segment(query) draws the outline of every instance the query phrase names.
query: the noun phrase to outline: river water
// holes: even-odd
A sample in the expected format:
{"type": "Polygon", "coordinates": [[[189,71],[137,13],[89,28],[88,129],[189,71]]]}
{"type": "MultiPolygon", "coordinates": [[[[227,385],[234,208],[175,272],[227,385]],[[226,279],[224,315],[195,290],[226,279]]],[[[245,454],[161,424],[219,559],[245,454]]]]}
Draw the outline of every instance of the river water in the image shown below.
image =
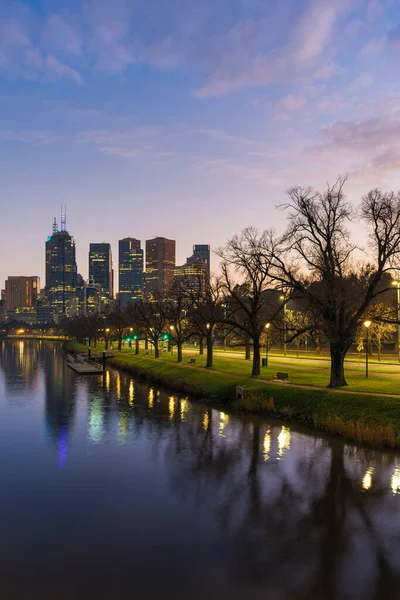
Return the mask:
{"type": "Polygon", "coordinates": [[[342,441],[275,422],[216,409],[110,369],[104,376],[77,376],[67,368],[60,345],[25,340],[2,342],[0,356],[0,491],[1,525],[0,598],[5,600],[156,599],[180,598],[213,600],[382,599],[400,598],[400,458],[393,454],[361,449],[342,441]]]}

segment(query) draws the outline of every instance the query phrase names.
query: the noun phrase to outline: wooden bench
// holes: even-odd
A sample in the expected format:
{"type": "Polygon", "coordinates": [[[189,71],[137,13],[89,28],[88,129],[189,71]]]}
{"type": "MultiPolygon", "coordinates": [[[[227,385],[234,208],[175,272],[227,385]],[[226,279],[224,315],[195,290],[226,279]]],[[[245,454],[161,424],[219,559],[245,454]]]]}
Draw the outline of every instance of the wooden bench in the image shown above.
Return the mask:
{"type": "Polygon", "coordinates": [[[289,381],[288,378],[288,373],[282,372],[278,372],[277,372],[275,377],[274,375],[274,380],[285,381],[289,381]]]}
{"type": "Polygon", "coordinates": [[[194,365],[196,361],[196,359],[194,358],[189,358],[188,360],[188,364],[194,365]]]}

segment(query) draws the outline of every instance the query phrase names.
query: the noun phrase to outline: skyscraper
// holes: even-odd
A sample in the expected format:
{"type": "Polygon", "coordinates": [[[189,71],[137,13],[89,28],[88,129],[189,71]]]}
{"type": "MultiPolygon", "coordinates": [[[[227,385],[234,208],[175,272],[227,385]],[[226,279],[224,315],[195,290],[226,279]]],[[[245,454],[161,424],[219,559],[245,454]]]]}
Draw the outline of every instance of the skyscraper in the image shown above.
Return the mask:
{"type": "Polygon", "coordinates": [[[102,290],[102,298],[105,300],[113,298],[113,272],[111,247],[109,243],[90,243],[89,260],[89,279],[100,285],[102,290]]]}
{"type": "Polygon", "coordinates": [[[40,278],[36,276],[9,276],[5,283],[5,311],[13,311],[19,308],[35,308],[37,304],[37,298],[40,291],[40,278]]]}
{"type": "Polygon", "coordinates": [[[161,237],[157,237],[146,241],[146,296],[155,296],[157,295],[166,296],[172,287],[175,264],[175,240],[171,240],[161,237]]]}
{"type": "Polygon", "coordinates": [[[125,238],[119,241],[119,298],[122,306],[126,306],[129,302],[141,298],[143,294],[143,251],[140,240],[133,238],[125,238]]]}
{"type": "Polygon", "coordinates": [[[46,291],[49,303],[55,316],[68,316],[68,305],[75,295],[77,271],[76,258],[75,242],[66,229],[65,209],[61,219],[61,231],[58,230],[56,219],[54,219],[52,235],[47,238],[46,245],[46,291]]]}
{"type": "Polygon", "coordinates": [[[209,279],[210,277],[210,246],[203,244],[195,244],[193,247],[193,255],[187,259],[187,265],[192,266],[201,263],[206,264],[206,272],[209,279]]]}

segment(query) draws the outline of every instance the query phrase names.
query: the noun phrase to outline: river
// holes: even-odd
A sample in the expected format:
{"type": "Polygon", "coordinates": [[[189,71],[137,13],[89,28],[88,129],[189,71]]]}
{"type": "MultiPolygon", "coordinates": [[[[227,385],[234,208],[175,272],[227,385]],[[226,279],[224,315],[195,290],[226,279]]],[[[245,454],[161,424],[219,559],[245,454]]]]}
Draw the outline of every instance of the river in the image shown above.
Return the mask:
{"type": "Polygon", "coordinates": [[[156,599],[256,600],[355,599],[370,600],[400,598],[400,456],[360,448],[343,441],[272,421],[207,406],[170,391],[138,381],[129,375],[110,370],[103,376],[77,376],[67,368],[63,351],[58,343],[21,340],[0,343],[0,491],[1,525],[0,598],[5,600],[156,599]]]}

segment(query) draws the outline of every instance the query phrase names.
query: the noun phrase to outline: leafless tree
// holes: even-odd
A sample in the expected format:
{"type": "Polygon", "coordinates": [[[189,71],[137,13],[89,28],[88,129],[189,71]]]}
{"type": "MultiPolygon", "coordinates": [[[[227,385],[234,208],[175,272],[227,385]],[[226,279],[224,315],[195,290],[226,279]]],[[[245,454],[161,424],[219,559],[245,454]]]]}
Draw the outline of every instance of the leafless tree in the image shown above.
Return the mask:
{"type": "Polygon", "coordinates": [[[345,179],[339,178],[334,185],[329,185],[323,194],[311,188],[292,187],[287,192],[289,200],[283,207],[288,213],[289,225],[283,237],[278,238],[271,232],[267,247],[267,253],[271,258],[275,271],[276,280],[293,293],[303,298],[307,309],[314,319],[313,329],[324,334],[330,342],[331,370],[329,387],[334,388],[345,385],[344,362],[346,354],[356,337],[357,327],[370,305],[383,293],[387,292],[384,282],[386,273],[398,264],[400,252],[400,193],[384,193],[379,190],[370,191],[363,199],[358,211],[354,211],[346,199],[344,193],[345,179]],[[374,256],[370,262],[357,263],[356,246],[352,243],[348,227],[349,223],[356,218],[363,221],[367,226],[370,238],[369,247],[374,256]]]}
{"type": "Polygon", "coordinates": [[[207,356],[206,361],[206,368],[213,368],[213,348],[216,326],[223,321],[223,283],[221,277],[212,277],[209,279],[202,278],[202,285],[194,286],[187,290],[187,295],[190,305],[188,312],[188,317],[192,325],[193,329],[200,336],[206,339],[207,356]]]}
{"type": "Polygon", "coordinates": [[[267,233],[259,233],[257,229],[249,227],[245,229],[226,243],[225,247],[218,249],[217,254],[223,260],[221,265],[226,298],[225,302],[228,308],[227,322],[235,326],[251,339],[253,347],[253,357],[252,376],[258,376],[260,372],[260,338],[265,329],[265,324],[275,316],[276,307],[272,301],[272,296],[267,288],[271,288],[274,282],[271,277],[271,256],[263,251],[267,242],[267,233]]]}
{"type": "Polygon", "coordinates": [[[160,342],[163,336],[166,332],[167,319],[166,316],[165,305],[161,297],[157,297],[150,301],[140,300],[137,304],[137,308],[142,328],[147,340],[152,344],[154,348],[155,358],[159,358],[160,354],[160,342]]]}
{"type": "Polygon", "coordinates": [[[170,298],[164,301],[164,306],[168,327],[169,340],[171,344],[176,344],[177,348],[177,362],[182,362],[183,357],[182,352],[183,344],[190,339],[194,332],[194,328],[188,316],[189,309],[190,305],[188,295],[188,290],[190,290],[190,281],[185,279],[175,283],[172,288],[170,298]]]}
{"type": "Polygon", "coordinates": [[[106,324],[114,331],[118,341],[118,350],[121,351],[122,347],[122,342],[124,334],[128,325],[128,319],[126,310],[121,306],[120,300],[115,300],[105,306],[103,310],[103,315],[104,315],[106,324]]]}

